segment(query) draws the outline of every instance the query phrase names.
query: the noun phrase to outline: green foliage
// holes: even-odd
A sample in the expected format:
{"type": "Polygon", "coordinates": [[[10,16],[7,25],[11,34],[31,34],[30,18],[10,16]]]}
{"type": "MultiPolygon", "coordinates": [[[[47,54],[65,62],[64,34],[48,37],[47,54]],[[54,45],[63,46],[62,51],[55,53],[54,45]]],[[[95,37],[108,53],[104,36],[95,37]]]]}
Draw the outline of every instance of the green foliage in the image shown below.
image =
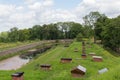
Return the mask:
{"type": "Polygon", "coordinates": [[[80,32],[76,37],[76,41],[82,41],[83,40],[83,36],[80,32]]]}
{"type": "Polygon", "coordinates": [[[7,40],[8,36],[8,32],[1,32],[0,35],[0,42],[8,42],[8,38],[7,40]]]}
{"type": "Polygon", "coordinates": [[[83,28],[81,24],[77,23],[72,23],[72,24],[70,28],[69,35],[70,33],[70,38],[75,38],[79,33],[82,34],[83,34],[83,28]]]}
{"type": "Polygon", "coordinates": [[[89,14],[84,17],[83,18],[84,22],[84,26],[88,26],[86,27],[88,31],[86,32],[89,38],[92,36],[90,35],[94,36],[94,41],[96,44],[96,37],[95,33],[96,35],[95,28],[96,30],[96,25],[95,24],[100,17],[104,17],[106,15],[102,14],[98,13],[100,12],[90,12],[89,14]]]}
{"type": "Polygon", "coordinates": [[[118,51],[116,52],[120,53],[120,22],[119,24],[120,20],[120,17],[115,18],[111,19],[109,19],[105,17],[103,18],[99,18],[96,24],[95,33],[96,36],[100,39],[101,39],[104,46],[107,47],[111,48],[113,50],[118,51]]]}
{"type": "Polygon", "coordinates": [[[87,38],[92,38],[94,34],[94,30],[92,29],[88,26],[84,26],[83,29],[83,36],[87,38]]]}
{"type": "Polygon", "coordinates": [[[16,27],[12,28],[11,27],[9,34],[8,32],[8,37],[10,42],[17,42],[19,38],[18,28],[16,27]]]}
{"type": "Polygon", "coordinates": [[[30,31],[27,29],[22,29],[24,30],[19,30],[18,33],[19,37],[18,41],[25,41],[29,40],[30,36],[30,31]]]}
{"type": "Polygon", "coordinates": [[[90,12],[89,14],[84,17],[83,16],[84,24],[94,29],[95,28],[94,23],[96,23],[97,19],[101,17],[102,16],[104,16],[104,14],[100,14],[99,12],[90,12]]]}
{"type": "Polygon", "coordinates": [[[38,39],[41,40],[50,40],[61,39],[65,39],[63,38],[68,39],[72,39],[76,37],[77,34],[78,36],[78,33],[82,33],[83,35],[83,28],[81,24],[80,23],[70,22],[57,22],[59,23],[49,24],[46,25],[45,23],[43,26],[37,25],[35,25],[31,28],[27,29],[23,29],[19,30],[17,27],[11,28],[9,32],[2,32],[0,36],[0,42],[6,42],[4,41],[9,42],[15,42],[19,41],[34,40],[38,39]]]}
{"type": "Polygon", "coordinates": [[[101,40],[102,40],[102,35],[103,29],[106,25],[106,23],[108,19],[106,16],[102,16],[99,18],[98,19],[95,24],[95,30],[94,28],[96,39],[101,40]]]}
{"type": "Polygon", "coordinates": [[[70,22],[62,22],[64,23],[60,22],[56,24],[58,27],[58,28],[60,31],[63,38],[67,38],[70,39],[68,38],[72,39],[76,37],[76,35],[80,34],[78,33],[83,33],[82,27],[83,28],[81,24],[80,23],[70,22]]]}

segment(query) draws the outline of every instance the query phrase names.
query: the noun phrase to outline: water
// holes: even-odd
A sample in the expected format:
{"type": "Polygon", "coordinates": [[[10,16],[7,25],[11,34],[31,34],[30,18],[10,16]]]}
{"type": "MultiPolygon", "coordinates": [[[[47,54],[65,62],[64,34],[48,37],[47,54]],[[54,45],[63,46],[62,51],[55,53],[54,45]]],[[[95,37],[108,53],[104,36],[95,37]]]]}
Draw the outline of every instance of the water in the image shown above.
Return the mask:
{"type": "Polygon", "coordinates": [[[30,61],[27,59],[22,59],[18,56],[13,56],[15,57],[12,57],[8,59],[1,61],[0,62],[0,70],[15,70],[20,68],[24,65],[28,63],[30,61]]]}

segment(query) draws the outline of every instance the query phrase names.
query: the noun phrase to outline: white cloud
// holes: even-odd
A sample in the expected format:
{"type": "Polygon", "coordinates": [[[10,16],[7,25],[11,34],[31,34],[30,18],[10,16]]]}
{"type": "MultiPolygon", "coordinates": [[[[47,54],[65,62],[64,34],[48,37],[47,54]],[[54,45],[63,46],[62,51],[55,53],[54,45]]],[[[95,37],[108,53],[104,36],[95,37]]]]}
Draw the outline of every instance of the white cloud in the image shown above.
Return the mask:
{"type": "Polygon", "coordinates": [[[43,6],[47,6],[48,7],[53,5],[54,4],[53,0],[46,0],[43,2],[43,6]]]}
{"type": "Polygon", "coordinates": [[[28,8],[34,10],[38,12],[44,10],[48,8],[51,8],[53,5],[53,0],[42,0],[34,2],[33,3],[28,5],[28,8]]]}
{"type": "Polygon", "coordinates": [[[34,19],[35,15],[35,13],[33,12],[30,12],[26,13],[17,13],[13,14],[9,17],[9,21],[12,21],[10,22],[14,21],[13,22],[22,23],[30,21],[33,19],[34,19]]]}
{"type": "Polygon", "coordinates": [[[89,13],[89,12],[94,11],[98,11],[102,13],[104,13],[109,17],[115,17],[119,15],[120,15],[120,7],[119,9],[120,4],[120,0],[83,0],[76,8],[76,14],[80,13],[82,14],[78,15],[78,16],[82,17],[89,13]]]}
{"type": "Polygon", "coordinates": [[[120,0],[83,0],[79,3],[75,6],[77,7],[70,9],[72,10],[60,9],[56,9],[54,5],[54,0],[24,0],[24,2],[23,4],[18,6],[16,5],[8,5],[0,4],[0,25],[1,23],[0,29],[1,27],[0,31],[3,31],[8,30],[12,27],[16,26],[20,28],[32,27],[33,25],[38,24],[45,24],[57,22],[64,21],[71,21],[82,22],[82,17],[83,17],[87,14],[92,11],[99,11],[100,13],[104,13],[108,16],[111,17],[115,17],[119,15],[120,15],[120,7],[119,9],[120,4],[120,0]]]}
{"type": "Polygon", "coordinates": [[[11,5],[0,5],[0,17],[7,16],[11,14],[11,12],[13,12],[15,8],[15,6],[11,5]]]}
{"type": "Polygon", "coordinates": [[[26,4],[31,4],[37,1],[38,0],[24,0],[26,4]]]}
{"type": "Polygon", "coordinates": [[[25,8],[21,6],[18,6],[16,9],[16,10],[21,11],[25,8]]]}
{"type": "Polygon", "coordinates": [[[40,22],[45,23],[59,22],[62,21],[60,22],[67,21],[76,21],[75,18],[76,20],[76,15],[75,15],[67,10],[63,10],[59,9],[57,10],[53,10],[45,11],[45,12],[41,14],[40,18],[42,21],[40,22]]]}
{"type": "Polygon", "coordinates": [[[37,2],[28,6],[30,9],[36,9],[37,10],[42,7],[42,4],[39,2],[37,2]]]}

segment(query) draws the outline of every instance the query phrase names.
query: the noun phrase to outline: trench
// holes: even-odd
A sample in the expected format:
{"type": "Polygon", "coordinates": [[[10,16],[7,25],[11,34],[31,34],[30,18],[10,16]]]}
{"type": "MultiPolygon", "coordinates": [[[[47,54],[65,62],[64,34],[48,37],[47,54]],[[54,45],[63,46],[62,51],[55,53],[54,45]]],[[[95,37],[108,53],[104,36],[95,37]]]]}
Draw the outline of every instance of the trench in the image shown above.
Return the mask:
{"type": "Polygon", "coordinates": [[[20,68],[30,62],[31,60],[32,59],[38,55],[39,54],[41,54],[50,49],[55,45],[53,44],[54,45],[49,45],[45,46],[45,45],[41,47],[42,46],[38,46],[33,49],[28,50],[22,54],[20,55],[15,56],[4,60],[0,61],[0,70],[16,70],[20,68]]]}

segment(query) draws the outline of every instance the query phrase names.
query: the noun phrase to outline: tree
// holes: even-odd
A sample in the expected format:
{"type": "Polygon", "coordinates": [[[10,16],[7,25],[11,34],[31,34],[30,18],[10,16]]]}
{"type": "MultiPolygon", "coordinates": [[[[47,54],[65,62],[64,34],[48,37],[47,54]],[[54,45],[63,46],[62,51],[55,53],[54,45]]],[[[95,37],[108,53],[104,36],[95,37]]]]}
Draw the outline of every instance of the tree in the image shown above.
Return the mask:
{"type": "MultiPolygon", "coordinates": [[[[93,32],[96,26],[95,25],[95,24],[98,18],[102,17],[100,16],[106,16],[103,14],[98,13],[100,12],[90,12],[89,14],[84,17],[83,16],[84,24],[85,26],[89,26],[92,30],[93,28],[93,32]]],[[[96,37],[94,34],[94,41],[96,44],[96,37]]],[[[93,33],[95,34],[95,32],[93,33]]]]}
{"type": "Polygon", "coordinates": [[[107,22],[104,28],[103,27],[104,31],[102,33],[103,41],[103,45],[106,47],[112,48],[111,49],[116,51],[116,52],[120,53],[120,16],[116,17],[118,18],[115,18],[107,20],[107,22]]]}
{"type": "Polygon", "coordinates": [[[101,35],[103,31],[104,26],[105,27],[107,19],[108,20],[107,16],[102,16],[99,18],[98,19],[95,24],[95,30],[94,28],[96,39],[102,40],[102,36],[101,35]]]}
{"type": "Polygon", "coordinates": [[[56,24],[58,28],[60,35],[60,37],[65,38],[71,39],[76,38],[76,37],[79,33],[83,33],[82,26],[80,23],[70,22],[60,22],[56,24]]]}
{"type": "Polygon", "coordinates": [[[68,38],[68,34],[70,27],[69,22],[59,22],[58,21],[57,26],[61,33],[61,37],[64,38],[68,38]]]}
{"type": "Polygon", "coordinates": [[[51,24],[44,26],[44,31],[45,31],[44,35],[46,35],[46,39],[51,39],[51,40],[59,38],[58,37],[58,29],[56,25],[57,24],[51,24]]]}
{"type": "Polygon", "coordinates": [[[1,32],[0,35],[0,42],[8,42],[8,32],[1,32]]]}
{"type": "Polygon", "coordinates": [[[18,33],[20,37],[19,36],[19,41],[24,41],[29,40],[30,36],[30,32],[29,29],[22,29],[24,30],[19,30],[18,33]]]}
{"type": "Polygon", "coordinates": [[[83,32],[83,36],[86,38],[92,38],[94,34],[93,28],[92,30],[89,26],[85,25],[84,26],[82,30],[83,32]]]}
{"type": "Polygon", "coordinates": [[[83,39],[82,40],[83,36],[80,32],[76,37],[77,42],[78,41],[82,41],[83,39]]]}
{"type": "Polygon", "coordinates": [[[72,22],[71,25],[69,33],[71,35],[69,37],[72,39],[76,37],[79,33],[83,35],[83,28],[81,24],[72,22]]]}
{"type": "Polygon", "coordinates": [[[9,41],[14,42],[18,41],[19,39],[18,28],[16,27],[13,28],[11,28],[9,33],[8,31],[8,35],[9,41]]]}

